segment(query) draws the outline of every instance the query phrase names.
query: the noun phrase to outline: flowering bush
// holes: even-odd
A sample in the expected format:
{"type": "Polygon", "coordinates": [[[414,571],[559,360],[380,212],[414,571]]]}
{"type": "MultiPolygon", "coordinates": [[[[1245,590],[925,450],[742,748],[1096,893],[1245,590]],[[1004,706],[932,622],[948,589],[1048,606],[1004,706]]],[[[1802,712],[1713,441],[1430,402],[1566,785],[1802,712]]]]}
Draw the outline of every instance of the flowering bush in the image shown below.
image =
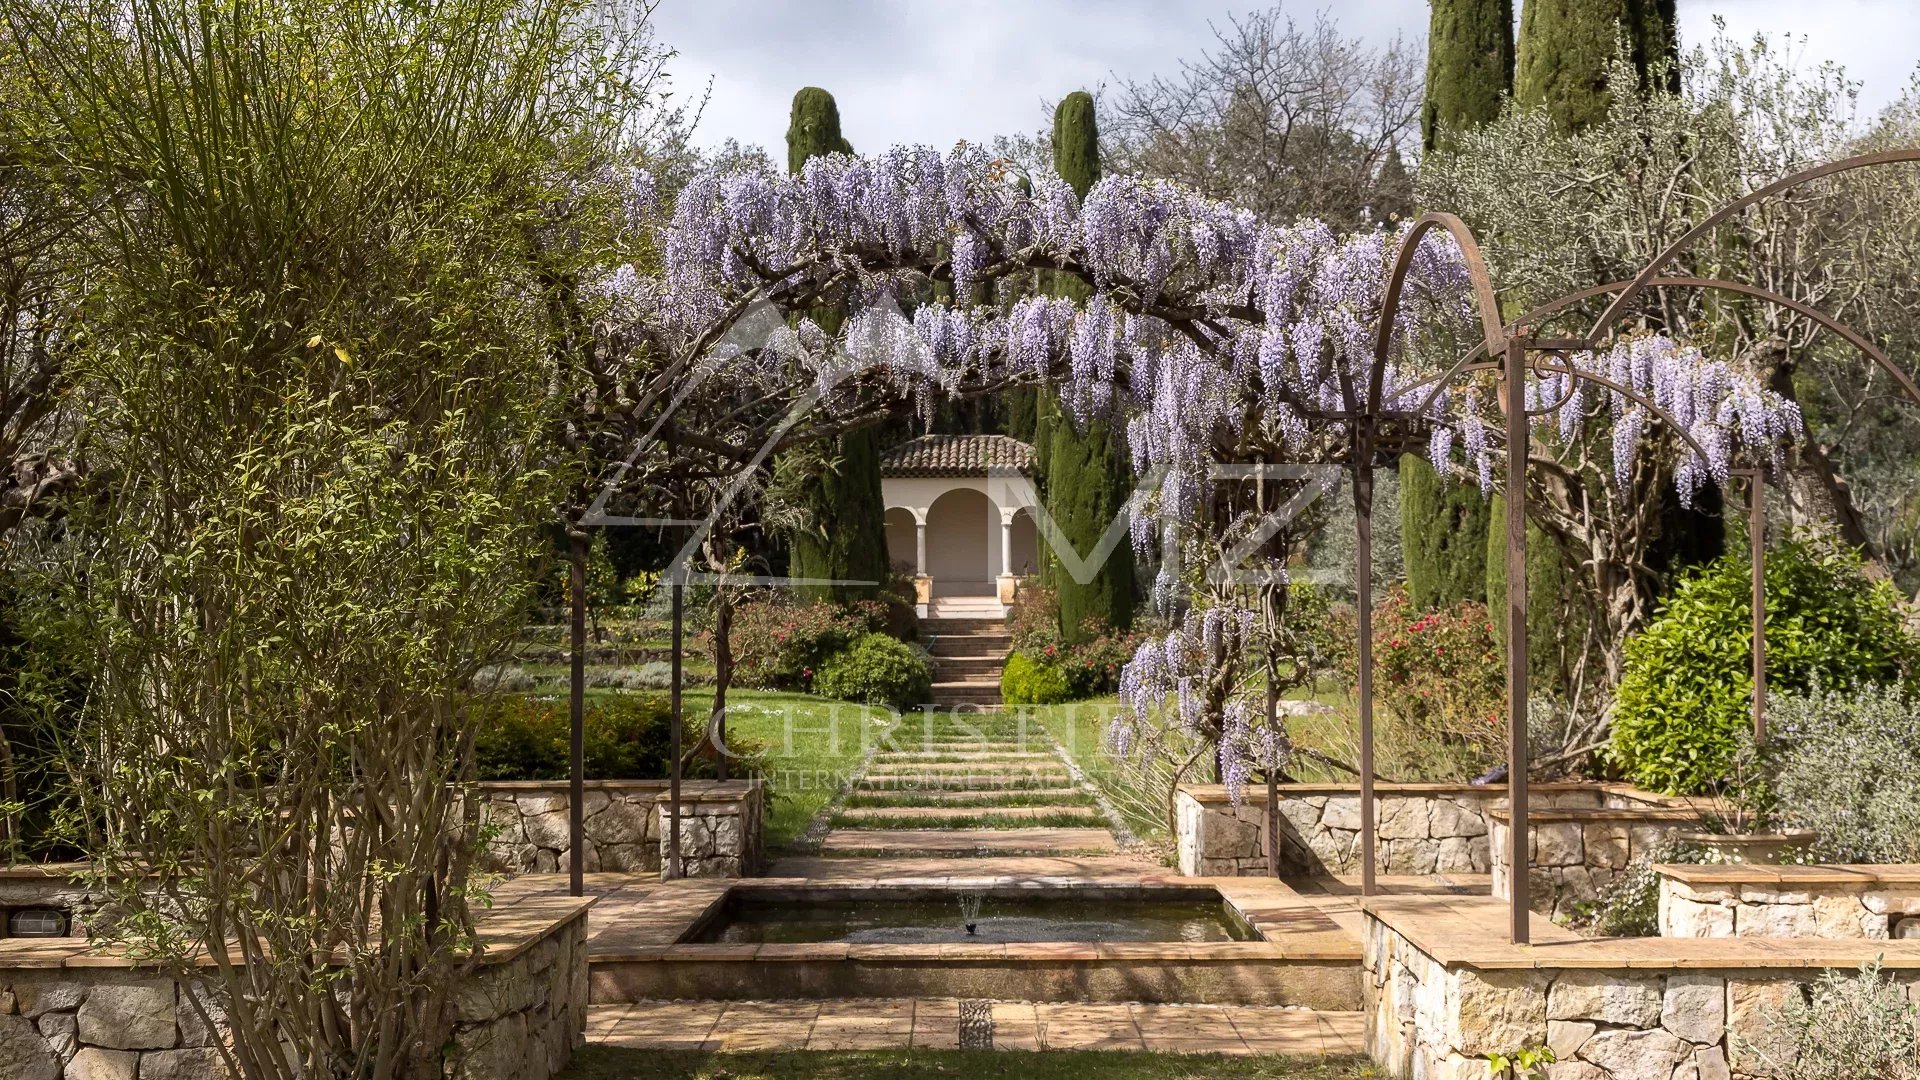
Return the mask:
{"type": "MultiPolygon", "coordinates": [[[[1098,618],[1088,618],[1083,624],[1083,640],[1077,644],[1066,644],[1058,630],[1059,609],[1055,591],[1037,586],[1023,586],[1013,606],[1009,626],[1015,654],[1027,657],[1032,664],[1057,671],[1063,683],[1065,696],[1050,700],[1084,699],[1114,692],[1118,687],[1121,671],[1145,638],[1142,634],[1114,629],[1098,618]]],[[[1009,703],[1045,703],[1035,700],[1013,702],[1009,703]]]]}
{"type": "Polygon", "coordinates": [[[931,666],[923,650],[882,633],[871,632],[860,635],[851,645],[827,658],[814,681],[815,690],[825,696],[850,701],[887,705],[901,709],[927,702],[931,689],[931,666]]]}
{"type": "Polygon", "coordinates": [[[738,682],[749,687],[809,691],[829,657],[847,648],[863,635],[887,629],[890,615],[887,603],[878,600],[842,606],[825,601],[799,601],[783,597],[739,603],[732,615],[731,640],[738,682]]]}
{"type": "MultiPolygon", "coordinates": [[[[1433,613],[1415,610],[1403,586],[1395,586],[1374,608],[1374,683],[1376,698],[1418,737],[1455,744],[1492,763],[1504,753],[1506,708],[1505,666],[1485,604],[1467,600],[1433,613]]],[[[1357,679],[1357,651],[1348,646],[1339,650],[1338,667],[1350,683],[1357,679]]]]}

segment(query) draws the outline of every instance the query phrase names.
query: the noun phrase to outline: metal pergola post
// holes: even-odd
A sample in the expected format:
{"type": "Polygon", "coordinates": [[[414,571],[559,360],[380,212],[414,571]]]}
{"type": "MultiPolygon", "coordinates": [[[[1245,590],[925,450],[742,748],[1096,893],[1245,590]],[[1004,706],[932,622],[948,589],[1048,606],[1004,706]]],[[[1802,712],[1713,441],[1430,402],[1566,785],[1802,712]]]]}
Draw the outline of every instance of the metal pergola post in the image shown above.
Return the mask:
{"type": "Polygon", "coordinates": [[[1372,628],[1373,603],[1371,583],[1372,565],[1372,526],[1373,480],[1371,432],[1360,431],[1355,439],[1354,494],[1356,517],[1356,605],[1358,620],[1358,680],[1360,744],[1361,895],[1371,896],[1377,893],[1375,814],[1375,789],[1372,628]]]}
{"type": "Polygon", "coordinates": [[[583,895],[584,869],[583,805],[584,801],[584,728],[586,566],[589,536],[583,529],[574,528],[569,531],[570,744],[568,829],[569,833],[569,894],[576,897],[583,895]]]}
{"type": "Polygon", "coordinates": [[[1751,660],[1752,666],[1752,715],[1753,735],[1757,747],[1767,740],[1767,700],[1764,567],[1766,528],[1765,511],[1765,474],[1762,468],[1757,467],[1749,471],[1749,503],[1748,507],[1750,542],[1752,630],[1751,660]]]}
{"type": "Polygon", "coordinates": [[[1529,343],[1517,338],[1508,340],[1503,371],[1507,453],[1506,498],[1508,703],[1509,707],[1508,774],[1510,820],[1508,866],[1512,943],[1525,944],[1530,939],[1530,858],[1527,773],[1528,671],[1526,536],[1526,469],[1530,443],[1525,386],[1525,354],[1529,343]]]}
{"type": "Polygon", "coordinates": [[[683,722],[683,638],[685,569],[677,566],[672,572],[671,591],[671,680],[670,703],[671,711],[670,768],[668,808],[668,850],[664,877],[670,881],[683,876],[681,837],[681,801],[683,722]]]}

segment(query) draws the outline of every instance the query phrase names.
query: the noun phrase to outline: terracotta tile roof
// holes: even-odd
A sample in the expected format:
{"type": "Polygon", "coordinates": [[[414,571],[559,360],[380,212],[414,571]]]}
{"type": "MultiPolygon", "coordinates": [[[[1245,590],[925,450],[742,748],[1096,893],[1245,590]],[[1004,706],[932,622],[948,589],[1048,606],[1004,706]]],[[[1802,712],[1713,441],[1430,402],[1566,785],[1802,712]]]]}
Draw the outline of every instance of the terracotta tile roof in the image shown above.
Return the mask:
{"type": "Polygon", "coordinates": [[[910,440],[883,452],[880,463],[882,476],[891,477],[965,477],[986,476],[990,466],[1014,468],[1025,474],[1031,470],[1033,453],[1030,445],[1008,436],[998,435],[927,435],[910,440]]]}

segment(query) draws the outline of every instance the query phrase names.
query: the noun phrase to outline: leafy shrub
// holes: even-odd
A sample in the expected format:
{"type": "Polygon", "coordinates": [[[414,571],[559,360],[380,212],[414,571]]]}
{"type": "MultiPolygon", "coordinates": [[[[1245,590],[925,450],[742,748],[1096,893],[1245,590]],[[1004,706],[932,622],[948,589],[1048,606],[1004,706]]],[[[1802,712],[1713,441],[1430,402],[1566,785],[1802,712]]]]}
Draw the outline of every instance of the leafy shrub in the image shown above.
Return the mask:
{"type": "Polygon", "coordinates": [[[1782,1046],[1747,1046],[1764,1064],[1759,1073],[1774,1080],[1828,1080],[1871,1077],[1877,1080],[1915,1080],[1920,1077],[1920,1065],[1916,1061],[1916,1013],[1920,1007],[1905,1000],[1904,988],[1882,975],[1877,963],[1868,965],[1852,976],[1826,970],[1808,989],[1807,998],[1790,1000],[1779,1016],[1769,1018],[1783,1035],[1782,1046]]]}
{"type": "Polygon", "coordinates": [[[814,680],[815,691],[825,696],[849,701],[888,705],[902,709],[927,702],[931,692],[931,666],[923,651],[882,633],[866,633],[826,660],[814,680]]]}
{"type": "MultiPolygon", "coordinates": [[[[476,775],[479,780],[559,780],[570,776],[570,711],[566,698],[504,695],[478,704],[482,711],[475,740],[476,775]]],[[[655,779],[667,776],[670,765],[671,712],[669,702],[656,695],[619,695],[588,698],[584,718],[586,778],[591,779],[655,779]]]]}
{"type": "MultiPolygon", "coordinates": [[[[1747,556],[1729,554],[1682,582],[1651,624],[1627,644],[1624,673],[1616,697],[1610,755],[1633,781],[1652,790],[1696,794],[1712,788],[1729,769],[1741,731],[1751,723],[1751,581],[1747,556]]],[[[1765,568],[1768,682],[1771,689],[1787,692],[1867,682],[1893,682],[1904,678],[1920,650],[1901,624],[1897,595],[1889,583],[1866,578],[1859,555],[1821,542],[1797,538],[1768,553],[1765,568]]]]}
{"type": "Polygon", "coordinates": [[[1920,700],[1911,688],[1865,687],[1849,691],[1824,691],[1770,698],[1770,737],[1766,751],[1774,819],[1783,826],[1817,830],[1813,856],[1821,861],[1872,863],[1920,863],[1920,700]]]}
{"type": "Polygon", "coordinates": [[[1053,704],[1069,700],[1073,697],[1068,677],[1059,665],[1016,651],[1008,659],[1003,670],[1001,689],[1003,703],[1010,705],[1040,705],[1053,704]]]}

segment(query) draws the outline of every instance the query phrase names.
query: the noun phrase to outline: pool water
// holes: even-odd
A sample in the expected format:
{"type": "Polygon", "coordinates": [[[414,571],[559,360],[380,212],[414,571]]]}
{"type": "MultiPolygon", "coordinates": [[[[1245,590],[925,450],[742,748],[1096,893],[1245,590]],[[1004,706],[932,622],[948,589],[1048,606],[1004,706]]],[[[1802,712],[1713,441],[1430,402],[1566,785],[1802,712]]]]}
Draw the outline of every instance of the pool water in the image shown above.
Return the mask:
{"type": "Polygon", "coordinates": [[[801,901],[733,894],[719,913],[685,940],[708,943],[856,943],[1207,942],[1259,940],[1259,935],[1219,898],[1208,899],[1104,899],[983,896],[971,934],[966,927],[959,896],[801,901]]]}

